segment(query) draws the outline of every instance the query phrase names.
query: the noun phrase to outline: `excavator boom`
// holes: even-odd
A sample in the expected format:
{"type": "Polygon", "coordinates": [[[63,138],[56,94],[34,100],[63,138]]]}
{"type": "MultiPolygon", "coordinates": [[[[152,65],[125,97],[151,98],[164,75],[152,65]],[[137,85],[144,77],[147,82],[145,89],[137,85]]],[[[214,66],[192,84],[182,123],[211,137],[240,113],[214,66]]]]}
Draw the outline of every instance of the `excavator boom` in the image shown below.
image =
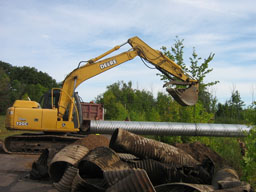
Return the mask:
{"type": "Polygon", "coordinates": [[[60,98],[59,103],[59,112],[58,117],[62,118],[64,113],[68,106],[69,102],[69,97],[72,97],[75,89],[84,81],[103,72],[119,65],[138,56],[147,62],[151,63],[157,69],[168,76],[173,76],[181,81],[174,83],[170,83],[174,85],[182,83],[189,88],[175,90],[175,89],[168,88],[167,90],[173,97],[176,101],[185,106],[193,105],[197,102],[198,88],[198,83],[196,80],[192,79],[184,72],[180,66],[159,51],[154,49],[149,46],[138,37],[133,37],[126,42],[131,45],[132,49],[117,55],[101,60],[104,57],[117,50],[126,43],[116,47],[97,57],[88,61],[87,64],[76,69],[69,74],[64,81],[60,98]]]}

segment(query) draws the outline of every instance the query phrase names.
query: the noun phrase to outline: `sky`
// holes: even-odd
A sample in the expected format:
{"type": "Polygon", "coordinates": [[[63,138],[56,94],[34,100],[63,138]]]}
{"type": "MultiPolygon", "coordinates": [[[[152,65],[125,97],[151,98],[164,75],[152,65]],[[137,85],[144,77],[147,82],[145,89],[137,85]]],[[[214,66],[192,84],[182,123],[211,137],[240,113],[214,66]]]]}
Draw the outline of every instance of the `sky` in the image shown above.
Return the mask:
{"type": "MultiPolygon", "coordinates": [[[[243,101],[248,105],[256,99],[256,1],[252,0],[160,0],[80,0],[46,0],[42,1],[32,0],[0,0],[0,60],[16,66],[30,66],[47,73],[59,82],[63,80],[78,64],[82,60],[88,60],[101,54],[115,46],[123,43],[133,36],[138,36],[153,48],[159,50],[163,46],[170,48],[175,43],[175,38],[184,39],[184,57],[186,65],[190,65],[189,59],[194,47],[199,57],[207,58],[211,52],[216,55],[208,67],[214,69],[206,78],[206,82],[220,80],[219,84],[208,89],[222,104],[229,99],[233,91],[238,90],[243,101]]],[[[132,81],[134,89],[144,89],[152,92],[156,96],[159,91],[166,92],[162,87],[163,83],[156,74],[158,70],[151,70],[144,66],[140,59],[136,58],[86,81],[76,89],[84,101],[91,101],[104,92],[107,86],[119,81],[132,81]]],[[[120,49],[125,52],[130,49],[129,44],[120,49]]]]}

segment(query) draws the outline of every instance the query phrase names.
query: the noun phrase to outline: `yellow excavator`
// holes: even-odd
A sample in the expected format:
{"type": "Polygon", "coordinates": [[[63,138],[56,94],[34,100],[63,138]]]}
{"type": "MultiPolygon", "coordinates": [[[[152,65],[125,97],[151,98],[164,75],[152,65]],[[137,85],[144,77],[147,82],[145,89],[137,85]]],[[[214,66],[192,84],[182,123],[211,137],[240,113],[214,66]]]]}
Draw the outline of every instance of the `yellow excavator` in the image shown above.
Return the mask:
{"type": "MultiPolygon", "coordinates": [[[[171,94],[176,101],[182,105],[187,106],[193,105],[197,102],[198,96],[198,81],[193,79],[183,71],[181,67],[174,62],[159,51],[154,49],[149,46],[138,37],[133,37],[123,44],[115,47],[101,55],[87,61],[80,62],[77,68],[72,71],[64,80],[62,88],[55,88],[53,89],[42,97],[41,106],[38,102],[23,100],[16,100],[12,106],[7,111],[5,125],[7,129],[12,130],[38,131],[50,133],[51,132],[55,134],[42,135],[38,136],[33,134],[24,136],[14,136],[6,139],[5,146],[7,150],[12,151],[19,146],[18,153],[23,147],[25,151],[31,150],[36,145],[41,145],[39,137],[47,143],[49,141],[45,138],[51,137],[57,140],[55,136],[57,132],[62,133],[72,133],[81,131],[83,119],[82,120],[81,109],[79,98],[75,90],[81,83],[88,79],[115,67],[138,56],[142,59],[143,62],[148,62],[170,79],[166,90],[171,94]],[[104,59],[102,58],[117,50],[128,42],[132,48],[122,53],[104,59]],[[30,145],[29,142],[33,136],[35,142],[30,145]],[[178,86],[179,88],[172,88],[168,85],[178,86]],[[86,63],[85,64],[81,66],[82,63],[86,63]],[[24,141],[23,143],[19,141],[24,141]]],[[[58,137],[65,140],[65,136],[60,136],[58,137]]]]}

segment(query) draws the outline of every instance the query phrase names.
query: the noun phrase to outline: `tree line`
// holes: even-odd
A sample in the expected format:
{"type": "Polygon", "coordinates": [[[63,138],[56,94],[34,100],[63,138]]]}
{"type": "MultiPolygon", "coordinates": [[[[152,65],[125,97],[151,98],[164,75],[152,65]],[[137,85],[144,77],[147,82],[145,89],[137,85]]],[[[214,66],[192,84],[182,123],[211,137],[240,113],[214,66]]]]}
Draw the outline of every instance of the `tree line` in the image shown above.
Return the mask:
{"type": "Polygon", "coordinates": [[[15,100],[29,97],[30,99],[35,101],[39,101],[42,95],[47,91],[53,87],[59,86],[57,82],[50,76],[46,73],[37,70],[36,68],[32,67],[23,66],[23,67],[12,66],[11,64],[4,62],[0,61],[0,114],[5,114],[7,108],[12,105],[15,100]]]}

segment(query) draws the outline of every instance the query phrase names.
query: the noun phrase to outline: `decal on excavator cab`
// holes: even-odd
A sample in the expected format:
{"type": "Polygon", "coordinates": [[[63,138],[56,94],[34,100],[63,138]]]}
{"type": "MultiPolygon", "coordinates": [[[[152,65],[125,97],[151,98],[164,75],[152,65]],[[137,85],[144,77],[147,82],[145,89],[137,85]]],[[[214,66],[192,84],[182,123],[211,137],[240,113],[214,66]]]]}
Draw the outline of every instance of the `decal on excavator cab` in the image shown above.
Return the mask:
{"type": "Polygon", "coordinates": [[[111,60],[102,64],[100,64],[100,68],[103,69],[113,65],[117,63],[115,59],[114,59],[112,60],[111,60]]]}
{"type": "Polygon", "coordinates": [[[28,122],[16,122],[16,125],[21,126],[28,126],[28,122]]]}

